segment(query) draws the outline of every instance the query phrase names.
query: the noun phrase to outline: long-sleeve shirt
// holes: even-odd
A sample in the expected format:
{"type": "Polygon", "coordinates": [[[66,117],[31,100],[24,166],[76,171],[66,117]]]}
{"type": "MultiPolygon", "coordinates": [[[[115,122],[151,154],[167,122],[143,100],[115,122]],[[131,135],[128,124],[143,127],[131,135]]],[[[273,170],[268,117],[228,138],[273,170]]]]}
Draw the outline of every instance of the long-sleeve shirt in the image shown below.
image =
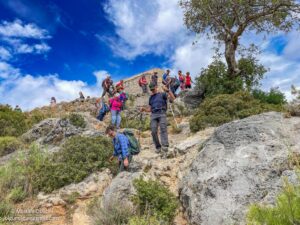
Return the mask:
{"type": "Polygon", "coordinates": [[[114,151],[113,155],[117,157],[118,157],[119,161],[123,160],[127,157],[129,156],[129,152],[128,145],[129,147],[129,142],[127,138],[124,134],[120,133],[117,133],[113,140],[114,150],[114,151]]]}

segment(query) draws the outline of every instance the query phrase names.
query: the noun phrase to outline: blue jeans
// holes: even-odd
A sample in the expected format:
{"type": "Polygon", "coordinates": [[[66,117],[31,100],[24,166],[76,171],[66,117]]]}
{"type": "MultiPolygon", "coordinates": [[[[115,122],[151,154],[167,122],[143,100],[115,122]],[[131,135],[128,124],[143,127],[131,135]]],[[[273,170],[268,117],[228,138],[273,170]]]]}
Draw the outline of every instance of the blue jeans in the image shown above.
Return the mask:
{"type": "Polygon", "coordinates": [[[121,116],[120,111],[115,110],[111,110],[112,119],[111,124],[112,122],[112,125],[116,126],[117,130],[118,129],[120,128],[121,120],[121,116]]]}

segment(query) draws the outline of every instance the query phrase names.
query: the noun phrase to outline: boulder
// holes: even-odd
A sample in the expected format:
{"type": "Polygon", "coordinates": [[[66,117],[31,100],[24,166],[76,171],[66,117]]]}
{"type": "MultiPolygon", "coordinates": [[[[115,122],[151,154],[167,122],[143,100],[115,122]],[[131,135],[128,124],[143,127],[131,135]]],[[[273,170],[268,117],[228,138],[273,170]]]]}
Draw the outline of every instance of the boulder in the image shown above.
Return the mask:
{"type": "Polygon", "coordinates": [[[179,98],[181,102],[183,102],[185,106],[189,109],[194,109],[198,107],[203,100],[204,98],[204,89],[195,89],[188,91],[184,91],[179,94],[179,98]]]}
{"type": "Polygon", "coordinates": [[[284,176],[288,177],[291,182],[295,181],[295,172],[288,167],[290,150],[299,151],[299,148],[293,148],[293,146],[299,146],[300,141],[295,138],[300,136],[300,130],[295,128],[295,124],[299,124],[300,118],[283,119],[282,114],[272,112],[246,118],[242,120],[229,123],[217,128],[212,136],[205,144],[201,152],[199,152],[188,171],[182,178],[179,190],[181,201],[190,224],[216,225],[227,224],[245,224],[245,215],[250,204],[257,202],[274,203],[275,197],[279,192],[282,186],[282,181],[284,176]]]}

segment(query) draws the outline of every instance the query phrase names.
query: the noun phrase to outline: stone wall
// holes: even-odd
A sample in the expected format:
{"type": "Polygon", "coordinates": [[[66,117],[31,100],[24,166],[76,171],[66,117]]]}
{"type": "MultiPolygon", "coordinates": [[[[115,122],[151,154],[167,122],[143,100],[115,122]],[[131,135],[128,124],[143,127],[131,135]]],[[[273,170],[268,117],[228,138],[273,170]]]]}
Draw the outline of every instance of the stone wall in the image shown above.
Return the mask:
{"type": "Polygon", "coordinates": [[[124,79],[124,83],[125,89],[126,92],[135,95],[143,93],[138,83],[138,81],[143,74],[146,75],[146,78],[148,82],[149,83],[151,76],[153,73],[154,72],[158,72],[158,78],[159,76],[158,83],[160,86],[162,81],[162,76],[164,73],[164,71],[162,69],[156,68],[133,76],[127,79],[124,79]]]}

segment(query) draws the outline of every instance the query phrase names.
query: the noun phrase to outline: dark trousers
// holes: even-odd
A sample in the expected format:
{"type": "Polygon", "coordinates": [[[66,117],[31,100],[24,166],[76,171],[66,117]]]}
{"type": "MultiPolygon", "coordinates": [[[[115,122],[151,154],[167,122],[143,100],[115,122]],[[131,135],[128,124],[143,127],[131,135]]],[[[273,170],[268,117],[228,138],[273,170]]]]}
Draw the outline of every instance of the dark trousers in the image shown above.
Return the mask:
{"type": "Polygon", "coordinates": [[[152,113],[151,116],[151,132],[154,144],[155,144],[156,149],[162,148],[160,147],[162,146],[167,147],[169,146],[168,137],[167,124],[167,120],[166,113],[152,113]],[[161,144],[158,135],[158,127],[160,127],[160,134],[161,144]]]}
{"type": "Polygon", "coordinates": [[[98,116],[96,118],[101,121],[103,121],[104,117],[105,117],[106,113],[102,112],[99,112],[98,116]]]}

